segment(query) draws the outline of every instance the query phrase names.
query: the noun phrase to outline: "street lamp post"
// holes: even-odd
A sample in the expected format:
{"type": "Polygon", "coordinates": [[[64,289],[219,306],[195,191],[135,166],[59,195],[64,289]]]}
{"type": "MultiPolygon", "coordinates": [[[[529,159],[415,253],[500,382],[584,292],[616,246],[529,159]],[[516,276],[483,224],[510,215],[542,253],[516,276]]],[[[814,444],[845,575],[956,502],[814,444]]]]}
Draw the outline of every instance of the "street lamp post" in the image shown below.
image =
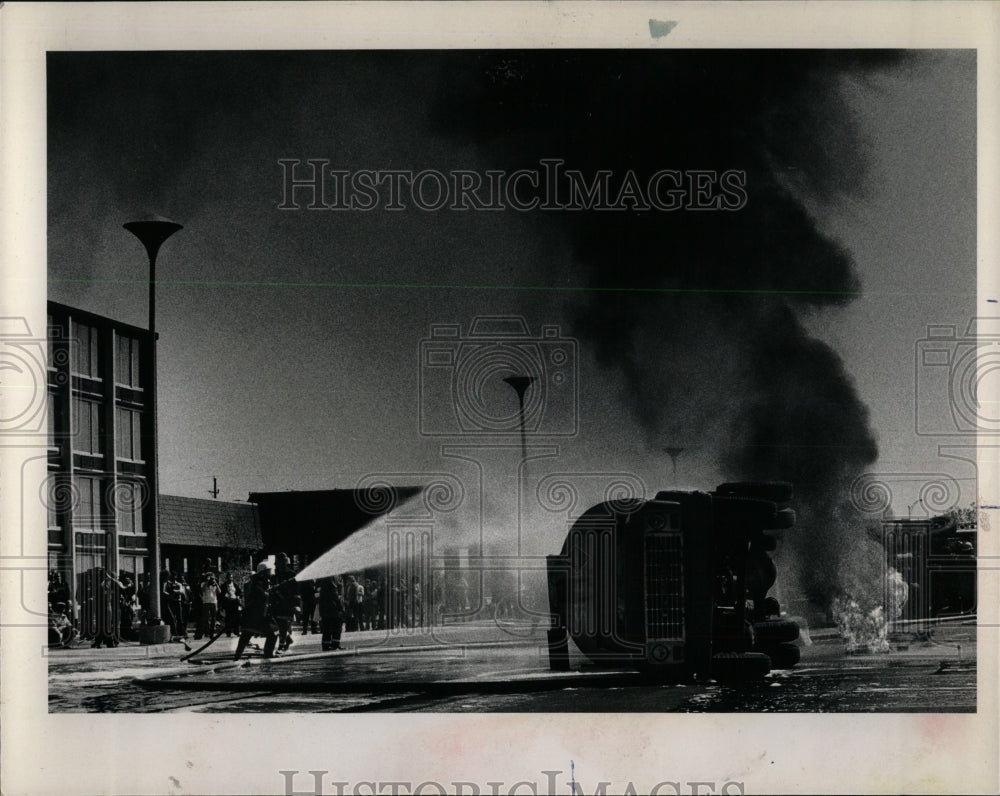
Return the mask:
{"type": "Polygon", "coordinates": [[[522,452],[522,462],[526,462],[527,458],[526,453],[524,402],[525,393],[534,380],[534,378],[529,376],[511,376],[503,379],[503,381],[511,386],[517,393],[519,404],[519,417],[520,433],[522,452]]]}
{"type": "Polygon", "coordinates": [[[149,595],[149,620],[159,621],[160,617],[160,547],[159,524],[157,370],[156,352],[157,348],[155,317],[156,257],[162,243],[174,233],[182,229],[182,225],[156,215],[148,215],[125,223],[124,228],[136,236],[145,247],[149,262],[148,303],[148,324],[150,340],[149,369],[150,379],[149,404],[150,422],[143,427],[147,430],[144,448],[150,463],[147,470],[147,483],[149,491],[151,526],[147,532],[147,541],[150,550],[149,595]]]}
{"type": "Polygon", "coordinates": [[[519,498],[526,494],[527,480],[527,461],[525,427],[525,393],[535,379],[529,376],[515,376],[504,377],[503,381],[512,387],[517,393],[519,404],[519,420],[522,455],[520,493],[519,498]]]}
{"type": "Polygon", "coordinates": [[[677,466],[677,459],[679,456],[685,449],[684,447],[672,446],[674,447],[665,447],[664,450],[670,457],[672,462],[673,476],[674,483],[676,486],[677,466]]]}

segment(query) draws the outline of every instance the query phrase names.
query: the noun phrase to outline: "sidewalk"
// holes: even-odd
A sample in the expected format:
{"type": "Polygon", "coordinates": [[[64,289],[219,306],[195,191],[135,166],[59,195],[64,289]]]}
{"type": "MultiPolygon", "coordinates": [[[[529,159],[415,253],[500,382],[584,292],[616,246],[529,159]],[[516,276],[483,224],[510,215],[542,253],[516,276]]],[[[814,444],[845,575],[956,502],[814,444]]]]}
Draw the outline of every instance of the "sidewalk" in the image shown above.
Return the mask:
{"type": "MultiPolygon", "coordinates": [[[[529,624],[517,625],[509,622],[500,627],[496,623],[483,621],[448,625],[434,628],[357,631],[344,633],[341,640],[341,648],[349,653],[428,645],[455,646],[502,642],[512,643],[545,640],[544,629],[539,626],[533,630],[529,624]]],[[[72,662],[110,665],[120,661],[131,668],[145,661],[165,663],[172,661],[179,663],[181,658],[189,654],[184,645],[178,642],[156,645],[141,645],[137,642],[123,641],[116,648],[92,648],[89,642],[81,642],[68,649],[49,648],[46,656],[51,668],[72,662]]],[[[321,635],[317,633],[303,634],[300,629],[292,633],[293,644],[284,655],[289,656],[321,652],[321,635]]],[[[192,656],[193,663],[202,657],[218,658],[235,654],[238,638],[222,635],[202,653],[192,656]]],[[[193,652],[207,642],[208,638],[196,640],[190,635],[186,642],[193,652]]],[[[262,646],[263,639],[255,638],[252,643],[262,646]]]]}

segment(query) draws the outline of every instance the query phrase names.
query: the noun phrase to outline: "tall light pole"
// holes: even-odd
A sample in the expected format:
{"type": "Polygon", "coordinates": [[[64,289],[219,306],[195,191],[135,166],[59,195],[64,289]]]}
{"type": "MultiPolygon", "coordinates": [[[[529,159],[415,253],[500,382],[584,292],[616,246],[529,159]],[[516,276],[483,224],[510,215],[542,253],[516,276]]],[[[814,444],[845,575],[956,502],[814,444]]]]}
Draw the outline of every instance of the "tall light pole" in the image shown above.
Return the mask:
{"type": "Polygon", "coordinates": [[[670,457],[672,461],[673,471],[673,479],[676,486],[677,466],[676,468],[678,456],[686,449],[683,447],[678,447],[665,447],[664,450],[670,457]]]}
{"type": "Polygon", "coordinates": [[[519,420],[522,455],[521,474],[521,495],[526,495],[527,479],[526,469],[527,465],[525,426],[525,393],[535,379],[529,376],[515,376],[504,377],[503,381],[512,387],[517,393],[519,404],[519,420]]]}
{"type": "Polygon", "coordinates": [[[156,357],[157,346],[155,318],[156,257],[162,243],[174,233],[182,229],[181,225],[160,216],[148,215],[125,223],[124,228],[136,236],[144,246],[147,252],[149,263],[148,302],[148,325],[150,338],[149,371],[149,403],[150,421],[144,427],[147,431],[144,448],[150,462],[147,472],[147,484],[149,490],[151,525],[147,532],[147,541],[150,550],[149,603],[150,619],[160,620],[160,558],[158,464],[157,362],[156,357]]]}
{"type": "Polygon", "coordinates": [[[524,410],[525,405],[524,400],[525,394],[530,385],[534,382],[535,378],[528,376],[511,376],[503,379],[503,381],[511,386],[516,392],[518,397],[519,405],[520,434],[522,446],[522,461],[526,461],[525,419],[524,410]]]}

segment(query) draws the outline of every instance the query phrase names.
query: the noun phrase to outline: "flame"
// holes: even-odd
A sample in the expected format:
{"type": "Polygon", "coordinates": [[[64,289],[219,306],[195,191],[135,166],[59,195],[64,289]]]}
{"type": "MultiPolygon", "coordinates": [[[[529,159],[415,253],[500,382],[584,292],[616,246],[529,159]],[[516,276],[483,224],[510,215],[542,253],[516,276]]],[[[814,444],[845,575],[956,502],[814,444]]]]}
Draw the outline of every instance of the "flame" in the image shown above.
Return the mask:
{"type": "Polygon", "coordinates": [[[882,606],[878,606],[866,611],[855,599],[847,597],[836,597],[832,605],[832,613],[845,644],[846,651],[850,654],[865,652],[877,653],[889,651],[888,636],[888,626],[882,606]]]}
{"type": "Polygon", "coordinates": [[[866,653],[881,653],[888,652],[890,648],[888,639],[889,621],[900,616],[906,602],[908,589],[899,572],[890,568],[885,578],[883,604],[864,604],[854,597],[847,595],[837,596],[831,606],[831,611],[843,639],[847,654],[866,653]]]}

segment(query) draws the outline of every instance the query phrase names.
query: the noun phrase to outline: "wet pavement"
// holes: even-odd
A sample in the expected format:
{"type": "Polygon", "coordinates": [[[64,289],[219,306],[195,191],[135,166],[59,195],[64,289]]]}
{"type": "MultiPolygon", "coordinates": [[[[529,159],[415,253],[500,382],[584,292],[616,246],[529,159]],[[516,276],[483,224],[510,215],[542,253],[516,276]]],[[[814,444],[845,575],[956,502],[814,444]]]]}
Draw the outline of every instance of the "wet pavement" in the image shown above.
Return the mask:
{"type": "Polygon", "coordinates": [[[342,652],[321,653],[317,635],[296,635],[291,652],[270,662],[262,659],[258,650],[239,664],[232,661],[235,639],[222,638],[190,662],[179,661],[185,650],[178,644],[155,647],[123,646],[110,650],[52,650],[49,655],[49,712],[355,712],[360,711],[527,712],[974,712],[976,708],[976,627],[972,624],[941,625],[927,639],[910,638],[887,654],[847,655],[836,633],[814,631],[796,668],[774,671],[760,682],[741,685],[651,683],[632,672],[593,668],[580,658],[568,673],[550,672],[542,628],[527,626],[482,624],[445,627],[428,634],[411,632],[389,634],[380,631],[346,634],[342,652]]]}

